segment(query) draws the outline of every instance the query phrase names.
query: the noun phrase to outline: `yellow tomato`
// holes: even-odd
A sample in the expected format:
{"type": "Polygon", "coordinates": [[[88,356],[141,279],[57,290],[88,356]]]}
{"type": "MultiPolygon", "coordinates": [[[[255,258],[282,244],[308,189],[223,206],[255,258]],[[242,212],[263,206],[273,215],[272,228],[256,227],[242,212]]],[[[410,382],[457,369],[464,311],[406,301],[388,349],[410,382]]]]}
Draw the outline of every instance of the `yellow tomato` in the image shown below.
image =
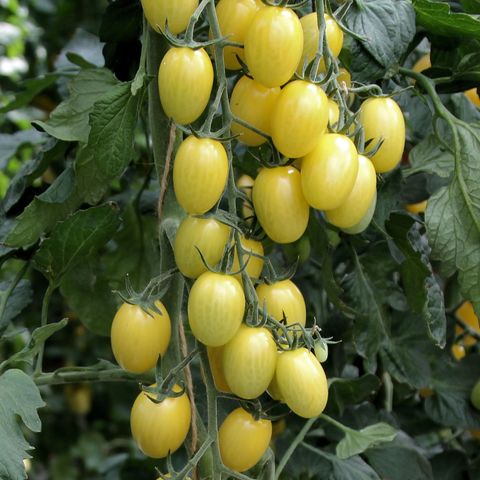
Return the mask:
{"type": "Polygon", "coordinates": [[[451,352],[453,357],[458,361],[465,357],[466,353],[464,346],[459,344],[453,344],[451,348],[451,352]]]}
{"type": "Polygon", "coordinates": [[[412,68],[413,71],[420,73],[425,70],[431,67],[431,65],[430,54],[426,54],[419,58],[412,68]]]}
{"type": "Polygon", "coordinates": [[[286,422],[285,418],[280,419],[280,420],[273,422],[272,427],[272,438],[275,438],[281,435],[286,429],[286,422]]]}
{"type": "Polygon", "coordinates": [[[212,208],[219,200],[226,186],[228,174],[228,159],[225,149],[221,143],[211,138],[198,138],[192,135],[182,141],[175,158],[173,172],[173,181],[176,197],[181,207],[190,214],[203,214],[212,208]]]}
{"type": "Polygon", "coordinates": [[[294,167],[263,168],[256,179],[253,188],[252,197],[255,211],[260,224],[270,238],[277,243],[290,243],[299,239],[305,231],[308,223],[309,215],[309,208],[302,192],[300,174],[294,167]]]}
{"type": "MultiPolygon", "coordinates": [[[[271,135],[271,121],[272,113],[280,93],[280,87],[266,87],[253,79],[243,76],[234,87],[230,100],[231,111],[235,116],[268,135],[271,135]]],[[[234,122],[231,127],[232,134],[239,135],[238,141],[249,146],[258,146],[266,142],[266,138],[239,124],[234,122]]]]}
{"type": "Polygon", "coordinates": [[[65,386],[65,393],[68,405],[71,411],[76,414],[81,415],[85,415],[89,413],[91,409],[92,401],[92,390],[91,386],[87,384],[83,384],[77,385],[70,384],[65,386]]]}
{"type": "Polygon", "coordinates": [[[358,234],[366,230],[369,225],[370,224],[375,212],[377,197],[377,192],[375,191],[373,199],[367,211],[360,221],[352,227],[346,228],[341,228],[344,232],[352,235],[354,234],[358,234]]]}
{"type": "Polygon", "coordinates": [[[211,267],[220,261],[229,238],[230,228],[223,224],[212,218],[205,219],[188,216],[181,223],[177,231],[174,243],[174,253],[176,264],[182,274],[187,277],[192,278],[196,278],[207,270],[198,251],[200,250],[204,258],[211,267]]]}
{"type": "MultiPolygon", "coordinates": [[[[267,392],[270,396],[273,399],[280,402],[285,403],[282,397],[278,383],[276,374],[275,373],[268,387],[267,392]]],[[[279,356],[282,352],[280,351],[276,353],[279,356]]],[[[277,363],[278,361],[278,356],[277,358],[277,363]]]]}
{"type": "MultiPolygon", "coordinates": [[[[251,278],[255,279],[259,278],[263,269],[264,259],[246,253],[242,255],[243,261],[246,265],[245,269],[247,273],[251,278]]],[[[241,244],[245,251],[264,256],[264,251],[262,243],[253,239],[248,239],[243,236],[241,238],[241,244]]],[[[235,249],[234,258],[232,268],[232,272],[236,272],[240,270],[240,267],[237,249],[235,249]]],[[[241,274],[235,275],[235,277],[242,283],[241,274]]]]}
{"type": "MultiPolygon", "coordinates": [[[[314,60],[317,51],[319,40],[319,32],[316,11],[301,18],[300,21],[302,26],[304,37],[304,43],[302,57],[299,67],[299,71],[301,71],[304,63],[309,64],[314,60]]],[[[340,28],[335,20],[326,13],[324,16],[326,27],[325,32],[328,46],[332,54],[335,58],[338,57],[343,45],[343,32],[340,28]]],[[[322,57],[318,71],[322,72],[325,71],[325,65],[324,60],[322,57]]]]}
{"type": "MultiPolygon", "coordinates": [[[[475,313],[473,306],[470,302],[466,301],[456,310],[456,316],[475,331],[480,333],[480,327],[478,318],[475,313]]],[[[465,346],[471,346],[476,344],[477,342],[476,338],[470,335],[465,335],[463,338],[463,342],[465,346]]],[[[460,335],[464,329],[459,325],[455,325],[455,334],[460,335]]]]}
{"type": "Polygon", "coordinates": [[[313,207],[320,210],[330,210],[338,208],[344,203],[352,191],[356,180],[359,166],[358,155],[355,145],[347,136],[339,134],[323,134],[313,151],[303,158],[301,174],[302,190],[306,200],[313,207]]]}
{"type": "Polygon", "coordinates": [[[365,150],[367,155],[382,140],[384,141],[375,154],[370,157],[373,163],[377,172],[382,173],[389,171],[396,167],[402,158],[405,142],[405,124],[403,114],[398,105],[392,98],[375,98],[371,97],[363,102],[360,108],[359,120],[364,129],[365,141],[371,140],[365,150]]]}
{"type": "Polygon", "coordinates": [[[231,390],[226,381],[223,369],[223,353],[224,345],[219,347],[207,347],[207,351],[209,363],[215,385],[218,390],[223,392],[230,393],[231,390]]]}
{"type": "Polygon", "coordinates": [[[425,212],[427,205],[427,199],[423,201],[418,203],[411,204],[407,204],[405,208],[408,212],[416,214],[423,213],[425,212]]]}
{"type": "Polygon", "coordinates": [[[358,224],[368,211],[371,204],[376,193],[376,173],[372,163],[369,159],[359,154],[358,159],[358,173],[352,190],[343,203],[337,208],[326,212],[326,217],[329,223],[341,228],[348,228],[358,224]]]}
{"type": "MultiPolygon", "coordinates": [[[[252,197],[252,191],[254,183],[254,179],[248,175],[244,174],[239,177],[236,183],[237,188],[245,193],[245,194],[251,201],[252,197]]],[[[242,201],[242,217],[247,220],[248,223],[250,223],[254,214],[254,212],[250,205],[247,201],[242,201]]]]}
{"type": "Polygon", "coordinates": [[[473,88],[464,92],[467,97],[476,107],[480,107],[480,97],[479,97],[477,88],[473,88]]]}
{"type": "Polygon", "coordinates": [[[333,99],[329,98],[328,101],[329,112],[328,115],[328,123],[330,128],[334,127],[338,122],[339,120],[340,113],[338,104],[333,99]]]}
{"type": "Polygon", "coordinates": [[[351,88],[351,83],[352,85],[351,79],[351,75],[347,69],[343,68],[339,68],[339,73],[337,77],[338,82],[342,85],[344,84],[347,88],[351,88]]]}
{"type": "Polygon", "coordinates": [[[253,78],[267,87],[274,87],[283,85],[291,79],[300,61],[303,47],[303,33],[300,21],[294,12],[290,8],[267,6],[257,12],[245,37],[244,48],[246,63],[253,78]]]}
{"type": "Polygon", "coordinates": [[[184,31],[187,27],[191,17],[198,6],[198,0],[141,0],[145,16],[151,27],[158,32],[164,31],[166,22],[170,31],[174,34],[178,34],[184,31]]]}
{"type": "MultiPolygon", "coordinates": [[[[220,0],[216,7],[218,21],[222,36],[228,36],[228,40],[237,43],[243,44],[247,32],[257,11],[265,5],[259,0],[220,0]]],[[[241,64],[237,60],[237,56],[244,62],[244,48],[228,46],[223,49],[224,55],[224,59],[226,68],[232,70],[237,70],[241,68],[241,64]]]]}

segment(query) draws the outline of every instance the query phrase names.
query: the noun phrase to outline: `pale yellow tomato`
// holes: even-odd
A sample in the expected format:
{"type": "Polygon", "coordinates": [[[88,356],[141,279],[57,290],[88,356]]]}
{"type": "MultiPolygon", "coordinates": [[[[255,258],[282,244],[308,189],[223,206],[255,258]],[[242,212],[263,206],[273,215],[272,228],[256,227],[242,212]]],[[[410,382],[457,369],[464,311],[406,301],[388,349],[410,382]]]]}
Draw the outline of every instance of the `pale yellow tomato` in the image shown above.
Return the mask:
{"type": "Polygon", "coordinates": [[[210,367],[216,388],[220,391],[230,393],[231,390],[226,381],[223,369],[223,353],[224,345],[219,347],[207,347],[207,353],[210,367]]]}
{"type": "Polygon", "coordinates": [[[354,234],[358,234],[362,232],[367,229],[371,222],[375,212],[377,198],[377,194],[375,191],[374,197],[369,208],[366,213],[358,223],[351,227],[347,228],[341,228],[345,233],[353,235],[354,234]]]}
{"type": "Polygon", "coordinates": [[[159,32],[165,30],[165,24],[168,23],[168,29],[174,34],[178,34],[184,31],[187,27],[191,17],[198,6],[198,0],[141,0],[145,16],[152,28],[159,32]]]}
{"type": "MultiPolygon", "coordinates": [[[[247,273],[251,278],[255,279],[259,278],[263,268],[264,263],[263,259],[252,255],[246,252],[242,257],[243,261],[246,265],[245,269],[247,273]]],[[[264,250],[261,242],[253,239],[242,236],[240,241],[243,248],[248,252],[264,256],[264,250]]],[[[240,270],[240,267],[237,249],[236,248],[232,268],[232,272],[236,272],[240,270]]],[[[239,280],[241,282],[241,273],[234,276],[239,280]]]]}
{"type": "Polygon", "coordinates": [[[328,105],[329,109],[328,118],[329,127],[331,128],[335,126],[338,122],[339,120],[340,112],[338,104],[332,98],[328,98],[328,105]]]}
{"type": "MultiPolygon", "coordinates": [[[[237,179],[236,184],[237,188],[245,193],[250,200],[252,199],[252,191],[254,183],[254,179],[248,175],[244,174],[237,179]]],[[[254,212],[250,205],[247,201],[242,201],[242,217],[247,220],[247,223],[251,223],[254,212]]]]}

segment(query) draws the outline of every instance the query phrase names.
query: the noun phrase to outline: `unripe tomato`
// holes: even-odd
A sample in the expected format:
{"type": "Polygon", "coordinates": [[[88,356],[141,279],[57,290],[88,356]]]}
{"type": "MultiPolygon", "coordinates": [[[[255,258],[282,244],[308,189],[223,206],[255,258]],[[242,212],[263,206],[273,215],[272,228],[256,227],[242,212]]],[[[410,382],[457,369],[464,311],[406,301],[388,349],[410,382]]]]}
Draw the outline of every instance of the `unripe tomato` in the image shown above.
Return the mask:
{"type": "Polygon", "coordinates": [[[430,388],[428,387],[424,387],[419,390],[419,393],[420,397],[425,399],[433,396],[434,395],[434,391],[430,388]]]}
{"type": "Polygon", "coordinates": [[[477,88],[473,88],[464,92],[466,96],[476,107],[480,107],[480,97],[479,97],[477,88]]]}
{"type": "Polygon", "coordinates": [[[88,384],[84,384],[76,385],[70,384],[65,386],[65,394],[68,405],[70,410],[74,413],[78,415],[85,415],[89,413],[91,409],[92,401],[92,387],[88,384]]]}
{"type": "Polygon", "coordinates": [[[225,225],[212,218],[205,219],[188,216],[181,223],[177,231],[174,243],[174,255],[177,266],[183,275],[190,278],[196,278],[208,269],[203,263],[197,248],[201,251],[204,258],[211,267],[220,261],[229,238],[230,229],[225,225]]]}
{"type": "Polygon", "coordinates": [[[272,434],[272,428],[271,421],[266,419],[255,420],[252,415],[242,408],[237,408],[230,413],[225,419],[219,429],[219,448],[223,464],[227,467],[235,471],[240,472],[246,471],[256,465],[268,448],[272,434]]]}
{"type": "Polygon", "coordinates": [[[412,70],[419,73],[431,67],[431,63],[430,54],[426,54],[421,57],[420,57],[418,61],[413,65],[412,70]]]}
{"type": "Polygon", "coordinates": [[[416,214],[423,213],[425,212],[427,205],[427,199],[423,201],[418,203],[412,204],[407,204],[405,208],[408,212],[416,214]]]}
{"type": "Polygon", "coordinates": [[[198,6],[198,0],[141,0],[145,16],[151,27],[158,32],[165,30],[165,24],[168,23],[168,29],[174,34],[178,34],[184,31],[187,27],[191,17],[198,6]]]}
{"type": "Polygon", "coordinates": [[[347,228],[355,226],[365,215],[368,211],[376,194],[376,174],[375,169],[371,161],[362,155],[358,155],[358,173],[352,190],[343,203],[336,209],[330,210],[325,213],[326,219],[332,224],[341,228],[347,228]]]}
{"type": "Polygon", "coordinates": [[[342,229],[345,233],[353,235],[354,234],[358,234],[366,230],[370,223],[373,217],[375,210],[377,198],[377,194],[375,191],[374,197],[369,208],[365,214],[359,222],[355,225],[351,227],[342,229]]]}
{"type": "Polygon", "coordinates": [[[205,272],[196,280],[191,289],[188,301],[188,319],[193,334],[200,342],[208,346],[219,347],[230,341],[238,330],[242,322],[245,308],[245,298],[243,290],[237,279],[228,275],[210,272],[205,272]]]}
{"type": "MultiPolygon", "coordinates": [[[[228,36],[228,40],[237,43],[243,44],[247,32],[257,11],[265,5],[259,0],[220,0],[216,7],[218,22],[222,36],[228,36]]],[[[243,48],[228,46],[223,49],[224,54],[225,68],[232,70],[237,70],[241,68],[241,64],[237,60],[237,56],[244,62],[244,53],[243,48]]]]}
{"type": "Polygon", "coordinates": [[[223,369],[223,353],[224,345],[219,347],[207,347],[207,353],[210,367],[216,388],[220,391],[230,393],[231,390],[226,381],[223,369]]]}
{"type": "MultiPolygon", "coordinates": [[[[470,302],[464,302],[455,312],[457,317],[461,320],[467,325],[480,334],[480,326],[478,318],[475,313],[473,306],[470,302]]],[[[465,335],[463,338],[463,342],[465,346],[474,346],[477,342],[476,338],[471,335],[465,335]]],[[[460,325],[455,325],[455,334],[460,335],[464,330],[460,325]]]]}
{"type": "MultiPolygon", "coordinates": [[[[245,253],[243,256],[243,261],[246,265],[245,269],[247,273],[251,278],[255,279],[259,278],[263,269],[264,261],[263,259],[245,253]]],[[[264,256],[264,251],[262,243],[253,239],[248,239],[242,236],[240,240],[243,247],[247,252],[258,254],[264,256]]],[[[239,271],[240,267],[237,249],[235,249],[234,257],[232,267],[233,272],[239,271]]],[[[242,283],[241,274],[235,275],[235,277],[242,283]]]]}
{"type": "MultiPolygon", "coordinates": [[[[248,175],[244,174],[239,177],[236,183],[237,188],[245,193],[245,194],[251,201],[252,195],[252,191],[254,183],[254,179],[248,175]]],[[[248,223],[250,223],[254,214],[253,210],[250,205],[246,201],[242,201],[242,217],[247,220],[248,223]]]]}
{"type": "Polygon", "coordinates": [[[208,138],[197,138],[192,135],[184,140],[180,146],[175,158],[173,173],[173,180],[176,197],[181,207],[191,214],[203,214],[212,208],[219,200],[225,188],[228,176],[228,160],[226,152],[222,144],[215,140],[208,138]]]}
{"type": "Polygon", "coordinates": [[[313,207],[320,210],[330,210],[338,208],[346,201],[354,186],[359,166],[358,155],[355,145],[347,136],[339,134],[323,134],[313,151],[303,158],[301,174],[302,190],[306,200],[313,207]]]}
{"type": "Polygon", "coordinates": [[[319,340],[315,342],[315,348],[314,346],[315,355],[317,359],[320,363],[324,363],[328,358],[328,344],[323,340],[319,340]]]}
{"type": "MultiPolygon", "coordinates": [[[[133,404],[130,417],[132,435],[141,451],[146,455],[153,458],[164,458],[170,453],[174,453],[184,442],[190,428],[191,416],[191,407],[189,399],[185,393],[178,397],[168,397],[159,403],[155,403],[150,399],[153,395],[141,392],[133,404]]],[[[180,392],[181,388],[176,384],[173,391],[180,392]]]]}
{"type": "Polygon", "coordinates": [[[339,107],[337,103],[333,99],[329,98],[328,101],[328,106],[329,110],[328,117],[328,123],[330,128],[334,127],[338,122],[339,121],[340,113],[339,107]]]}
{"type": "Polygon", "coordinates": [[[183,48],[171,48],[163,58],[159,68],[158,84],[161,103],[166,115],[179,124],[189,124],[198,119],[205,109],[209,100],[213,84],[214,75],[212,63],[208,55],[204,49],[194,50],[182,47],[183,48]]]}
{"type": "MultiPolygon", "coordinates": [[[[230,101],[230,105],[232,113],[239,118],[245,121],[266,134],[271,135],[271,123],[272,113],[281,91],[279,87],[267,87],[252,79],[244,75],[237,83],[233,89],[230,101]]],[[[266,138],[237,123],[233,122],[231,128],[232,134],[239,135],[238,141],[249,146],[258,146],[266,142],[266,138]]]]}
{"type": "Polygon", "coordinates": [[[351,83],[352,85],[351,79],[351,75],[349,71],[344,68],[339,68],[339,73],[337,77],[337,81],[342,85],[344,83],[347,88],[351,88],[351,83]]]}
{"type": "Polygon", "coordinates": [[[480,379],[479,379],[474,386],[471,393],[470,399],[473,406],[478,410],[480,410],[480,379]]]}
{"type": "Polygon", "coordinates": [[[224,346],[223,357],[223,370],[227,383],[234,394],[245,399],[252,399],[261,395],[268,387],[273,377],[277,360],[276,344],[269,330],[265,328],[255,328],[242,324],[233,338],[224,346]]]}
{"type": "Polygon", "coordinates": [[[280,322],[285,317],[287,326],[297,323],[303,326],[306,324],[306,307],[304,298],[301,292],[298,288],[291,280],[287,279],[270,284],[260,284],[256,288],[260,309],[266,304],[267,313],[280,322]]]}
{"type": "Polygon", "coordinates": [[[364,129],[365,141],[372,140],[365,150],[365,154],[375,148],[380,140],[384,140],[378,151],[370,158],[377,172],[382,173],[389,171],[396,167],[402,158],[405,142],[405,124],[403,114],[398,105],[392,98],[374,98],[373,97],[364,101],[360,108],[359,120],[364,129]]]}
{"type": "Polygon", "coordinates": [[[295,72],[301,58],[303,46],[303,34],[300,20],[290,8],[267,6],[257,12],[246,34],[244,45],[244,51],[246,63],[253,78],[262,84],[268,87],[280,86],[288,82],[295,72]]]}
{"type": "Polygon", "coordinates": [[[452,355],[455,359],[455,360],[459,361],[463,358],[465,357],[466,353],[464,346],[459,344],[453,344],[451,348],[452,355]]]}
{"type": "Polygon", "coordinates": [[[290,243],[300,238],[306,229],[309,217],[309,207],[302,193],[300,174],[295,167],[285,167],[265,168],[261,170],[255,181],[252,194],[254,208],[259,222],[269,237],[277,243],[290,243]]]}
{"type": "Polygon", "coordinates": [[[325,408],[328,398],[328,383],[323,369],[313,353],[303,347],[294,350],[282,352],[277,361],[276,378],[282,397],[289,408],[298,415],[305,418],[310,418],[315,417],[321,414],[325,408]]]}
{"type": "Polygon", "coordinates": [[[164,305],[158,299],[155,304],[161,315],[152,310],[146,312],[138,305],[123,303],[114,317],[111,328],[111,344],[114,356],[118,364],[125,370],[135,373],[143,373],[155,367],[159,357],[165,353],[170,342],[171,330],[171,324],[169,315],[164,305]]]}
{"type": "Polygon", "coordinates": [[[326,130],[329,114],[328,98],[319,86],[302,80],[296,80],[284,87],[281,92],[273,111],[272,120],[272,139],[275,146],[283,155],[292,158],[302,157],[313,150],[323,132],[326,130]]]}
{"type": "MultiPolygon", "coordinates": [[[[304,39],[302,58],[300,62],[299,68],[300,72],[304,63],[309,64],[314,60],[317,51],[319,40],[319,32],[316,12],[313,12],[300,19],[303,31],[304,39]]],[[[324,15],[326,27],[325,32],[328,46],[333,56],[337,58],[343,46],[343,32],[340,28],[335,20],[327,14],[324,15]]],[[[322,57],[318,71],[322,72],[325,71],[325,65],[324,60],[322,57]]]]}

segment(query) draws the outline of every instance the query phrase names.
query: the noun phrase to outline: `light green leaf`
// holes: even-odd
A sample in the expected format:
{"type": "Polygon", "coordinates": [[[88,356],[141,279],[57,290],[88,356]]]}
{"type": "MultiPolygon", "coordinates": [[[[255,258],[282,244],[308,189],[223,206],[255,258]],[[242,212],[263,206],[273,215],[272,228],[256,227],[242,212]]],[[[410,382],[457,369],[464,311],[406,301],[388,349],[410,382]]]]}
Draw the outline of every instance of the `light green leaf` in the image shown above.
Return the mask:
{"type": "Polygon", "coordinates": [[[27,478],[23,462],[23,458],[31,458],[27,451],[33,449],[25,439],[21,424],[17,421],[19,416],[28,429],[34,432],[41,432],[41,421],[36,410],[46,405],[42,400],[38,389],[30,377],[20,370],[13,369],[5,372],[0,378],[0,478],[15,480],[22,480],[27,478]]]}

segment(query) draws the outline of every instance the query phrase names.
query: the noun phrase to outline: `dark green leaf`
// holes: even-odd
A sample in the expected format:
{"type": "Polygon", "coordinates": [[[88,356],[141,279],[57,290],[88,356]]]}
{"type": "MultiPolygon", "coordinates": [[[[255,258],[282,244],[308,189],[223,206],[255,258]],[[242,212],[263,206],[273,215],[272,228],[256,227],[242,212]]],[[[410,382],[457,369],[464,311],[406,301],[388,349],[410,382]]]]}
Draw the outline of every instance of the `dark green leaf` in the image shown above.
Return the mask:
{"type": "Polygon", "coordinates": [[[401,171],[397,168],[395,171],[382,177],[379,182],[377,196],[377,203],[373,220],[376,225],[383,231],[385,227],[385,222],[389,217],[392,212],[401,210],[398,192],[401,190],[402,183],[403,181],[401,171]]]}
{"type": "Polygon", "coordinates": [[[435,480],[461,480],[465,478],[465,471],[468,465],[468,461],[467,458],[463,452],[456,450],[448,450],[446,451],[434,456],[431,460],[435,480]]]}
{"type": "Polygon", "coordinates": [[[18,417],[20,417],[24,425],[33,432],[39,432],[41,428],[41,421],[36,410],[45,405],[36,386],[30,377],[20,370],[13,369],[5,372],[0,378],[0,404],[1,408],[0,423],[0,478],[15,480],[22,480],[26,478],[25,468],[22,459],[31,457],[26,451],[33,449],[25,439],[18,417]]]}
{"type": "Polygon", "coordinates": [[[120,223],[118,213],[112,205],[105,205],[77,212],[56,226],[49,237],[43,243],[33,258],[34,264],[50,281],[58,282],[62,276],[77,264],[84,261],[94,252],[104,245],[115,233],[120,223]]]}
{"type": "Polygon", "coordinates": [[[20,147],[26,144],[36,145],[42,143],[46,140],[46,136],[33,129],[20,131],[13,134],[0,134],[0,170],[4,170],[6,167],[10,158],[14,156],[20,147]]]}
{"type": "Polygon", "coordinates": [[[136,39],[141,31],[142,23],[142,11],[141,4],[135,0],[118,0],[109,4],[102,19],[99,36],[101,41],[106,42],[124,42],[130,39],[136,39]]]}
{"type": "Polygon", "coordinates": [[[472,16],[464,13],[450,13],[450,7],[446,2],[442,2],[429,0],[413,0],[413,4],[415,9],[417,22],[433,34],[448,37],[457,37],[463,39],[468,38],[472,38],[480,39],[480,22],[472,16]]]}
{"type": "Polygon", "coordinates": [[[26,280],[21,280],[7,297],[7,291],[10,286],[9,282],[0,282],[0,335],[4,332],[10,321],[14,319],[23,309],[31,303],[33,295],[30,281],[26,280]]]}
{"type": "Polygon", "coordinates": [[[352,39],[348,44],[351,59],[350,64],[350,70],[353,80],[357,82],[366,83],[373,82],[384,77],[386,70],[382,65],[378,63],[374,57],[368,51],[359,41],[352,39]]]}
{"type": "Polygon", "coordinates": [[[460,0],[461,3],[464,7],[466,12],[470,13],[479,14],[480,14],[480,0],[460,0]]]}

